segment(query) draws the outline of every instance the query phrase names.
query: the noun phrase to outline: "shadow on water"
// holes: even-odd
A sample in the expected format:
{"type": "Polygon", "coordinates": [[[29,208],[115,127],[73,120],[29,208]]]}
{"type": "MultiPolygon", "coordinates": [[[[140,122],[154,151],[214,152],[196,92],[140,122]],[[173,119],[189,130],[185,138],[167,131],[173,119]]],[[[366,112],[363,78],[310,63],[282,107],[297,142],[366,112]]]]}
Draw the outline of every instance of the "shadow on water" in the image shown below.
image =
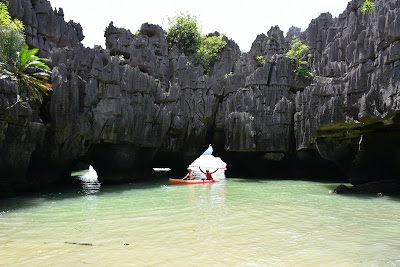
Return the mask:
{"type": "Polygon", "coordinates": [[[380,198],[393,201],[400,202],[400,196],[394,195],[380,195],[373,193],[351,193],[347,194],[333,194],[336,195],[344,197],[351,199],[351,198],[355,199],[368,200],[373,199],[380,198]]]}
{"type": "Polygon", "coordinates": [[[150,177],[148,180],[125,184],[102,184],[95,179],[88,179],[82,178],[87,171],[82,171],[81,175],[72,175],[70,180],[63,184],[54,185],[44,188],[39,192],[28,193],[20,196],[12,197],[3,199],[0,202],[0,216],[5,213],[23,209],[27,209],[36,207],[51,201],[60,201],[75,198],[80,198],[92,195],[101,196],[109,194],[118,194],[132,190],[143,190],[157,188],[170,185],[167,175],[158,175],[150,177]]]}
{"type": "MultiPolygon", "coordinates": [[[[183,178],[173,176],[163,173],[156,174],[150,177],[145,181],[126,184],[105,184],[101,185],[97,180],[91,179],[81,179],[86,172],[85,171],[76,175],[72,175],[70,180],[66,184],[56,185],[44,188],[40,192],[30,193],[20,196],[0,200],[0,216],[5,213],[23,209],[27,209],[42,205],[50,201],[60,201],[75,198],[80,198],[91,195],[102,196],[109,194],[120,194],[127,191],[136,190],[143,190],[163,187],[166,186],[173,186],[168,179],[171,178],[183,178]]],[[[274,181],[282,181],[282,179],[258,178],[226,178],[227,181],[237,183],[266,183],[274,181]]],[[[307,182],[315,182],[331,191],[341,184],[340,182],[308,180],[301,180],[307,182]]],[[[339,196],[353,198],[368,199],[377,198],[376,194],[343,194],[339,196]]],[[[383,199],[400,202],[400,196],[383,196],[383,199]]]]}
{"type": "MultiPolygon", "coordinates": [[[[400,201],[400,196],[396,195],[380,195],[376,193],[350,193],[346,194],[336,194],[344,197],[362,199],[366,199],[364,200],[379,198],[389,199],[393,201],[400,201]]],[[[326,188],[332,192],[340,185],[338,184],[322,184],[322,186],[326,188]]],[[[348,183],[349,184],[343,184],[349,187],[353,186],[352,185],[348,183]]]]}
{"type": "Polygon", "coordinates": [[[249,178],[240,177],[236,178],[226,178],[235,182],[250,183],[256,183],[258,182],[263,183],[267,181],[284,181],[282,180],[291,181],[300,181],[323,184],[329,189],[331,188],[329,187],[334,187],[333,189],[340,185],[344,182],[340,180],[336,181],[329,180],[315,179],[292,179],[272,178],[268,177],[268,178],[259,177],[253,178],[254,177],[249,178]]]}
{"type": "MultiPolygon", "coordinates": [[[[388,200],[400,202],[400,196],[396,195],[380,195],[373,193],[368,194],[366,193],[353,193],[351,194],[337,194],[340,196],[351,198],[363,199],[367,200],[369,199],[382,198],[388,200]]],[[[314,179],[309,180],[305,179],[299,180],[288,179],[287,181],[302,181],[312,183],[316,183],[323,187],[327,189],[332,193],[339,185],[343,184],[347,186],[351,186],[351,184],[349,183],[326,181],[321,181],[314,179]]],[[[226,178],[230,181],[236,183],[266,183],[276,181],[285,181],[282,179],[258,178],[226,178]]]]}
{"type": "Polygon", "coordinates": [[[381,199],[393,201],[400,202],[400,196],[394,196],[382,195],[380,196],[376,194],[370,193],[355,193],[351,194],[333,194],[336,195],[347,198],[352,199],[368,200],[380,198],[381,199]]]}

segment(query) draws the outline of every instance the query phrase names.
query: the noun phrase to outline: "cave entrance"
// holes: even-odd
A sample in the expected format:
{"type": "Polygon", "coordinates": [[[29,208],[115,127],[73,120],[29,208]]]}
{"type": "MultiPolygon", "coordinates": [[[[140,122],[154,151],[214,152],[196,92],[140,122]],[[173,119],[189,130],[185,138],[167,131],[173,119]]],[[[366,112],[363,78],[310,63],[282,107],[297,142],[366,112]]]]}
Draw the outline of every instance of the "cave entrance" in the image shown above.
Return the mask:
{"type": "Polygon", "coordinates": [[[227,164],[219,157],[212,156],[213,150],[211,143],[208,148],[206,149],[202,155],[201,155],[188,166],[188,169],[190,169],[193,171],[196,178],[204,178],[204,174],[200,171],[200,169],[205,172],[207,169],[211,172],[216,172],[213,174],[213,178],[221,179],[226,178],[225,173],[226,168],[227,164]]]}
{"type": "Polygon", "coordinates": [[[219,157],[213,156],[213,149],[210,144],[209,147],[202,153],[198,156],[191,156],[185,159],[183,156],[183,153],[160,153],[156,155],[156,158],[153,163],[153,169],[157,176],[158,175],[165,176],[165,174],[174,175],[172,176],[181,177],[187,174],[188,169],[190,169],[194,172],[196,179],[200,179],[206,176],[200,171],[199,167],[205,172],[207,169],[211,172],[216,172],[213,174],[213,178],[225,178],[225,172],[227,164],[219,157]]]}

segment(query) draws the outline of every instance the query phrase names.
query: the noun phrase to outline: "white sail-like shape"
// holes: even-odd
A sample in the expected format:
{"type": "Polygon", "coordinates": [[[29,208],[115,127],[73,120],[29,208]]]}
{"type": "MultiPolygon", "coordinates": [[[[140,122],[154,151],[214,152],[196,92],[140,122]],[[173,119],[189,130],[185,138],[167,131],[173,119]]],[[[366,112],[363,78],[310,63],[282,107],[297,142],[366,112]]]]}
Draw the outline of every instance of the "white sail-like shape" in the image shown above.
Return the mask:
{"type": "Polygon", "coordinates": [[[200,172],[199,167],[204,171],[208,170],[211,172],[218,170],[213,176],[213,177],[218,178],[225,178],[225,172],[227,165],[220,157],[214,157],[212,154],[213,150],[211,146],[211,144],[208,149],[198,158],[189,165],[189,168],[193,170],[195,174],[195,176],[205,176],[200,172]]]}
{"type": "Polygon", "coordinates": [[[80,175],[80,180],[87,182],[93,181],[97,181],[98,177],[97,173],[91,165],[89,167],[89,171],[81,176],[80,175]]]}

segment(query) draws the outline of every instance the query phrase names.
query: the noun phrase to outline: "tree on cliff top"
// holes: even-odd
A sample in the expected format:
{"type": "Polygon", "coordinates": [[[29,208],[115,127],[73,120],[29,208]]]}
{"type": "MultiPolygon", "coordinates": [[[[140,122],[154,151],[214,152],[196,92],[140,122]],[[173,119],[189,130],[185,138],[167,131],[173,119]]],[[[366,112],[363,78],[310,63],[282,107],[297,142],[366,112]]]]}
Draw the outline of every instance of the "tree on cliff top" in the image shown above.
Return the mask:
{"type": "Polygon", "coordinates": [[[0,79],[8,79],[14,81],[18,84],[17,95],[17,103],[22,102],[21,95],[23,90],[27,90],[32,95],[34,99],[39,99],[41,103],[43,99],[42,94],[47,94],[50,89],[51,91],[51,85],[44,81],[50,77],[50,68],[43,62],[48,59],[40,58],[35,55],[38,51],[38,49],[29,49],[28,45],[25,44],[25,40],[23,32],[24,26],[22,22],[16,19],[12,20],[9,14],[6,3],[0,2],[0,79]]]}
{"type": "Polygon", "coordinates": [[[217,36],[208,36],[202,35],[198,21],[196,17],[187,13],[181,13],[173,18],[168,18],[169,27],[166,31],[166,38],[170,48],[176,46],[195,64],[202,64],[206,73],[209,73],[213,64],[220,58],[218,54],[225,46],[226,42],[221,39],[223,35],[217,36]]]}
{"type": "Polygon", "coordinates": [[[197,17],[189,14],[180,13],[180,14],[172,18],[168,18],[168,23],[169,27],[166,31],[166,39],[168,43],[169,47],[177,46],[180,50],[184,52],[186,56],[190,56],[194,54],[201,42],[201,29],[199,29],[197,17]]]}
{"type": "Polygon", "coordinates": [[[198,64],[200,64],[204,66],[206,73],[209,73],[212,65],[218,60],[220,59],[219,52],[225,47],[226,43],[226,42],[221,39],[221,36],[213,36],[207,37],[203,36],[202,41],[193,57],[193,63],[198,64]]]}

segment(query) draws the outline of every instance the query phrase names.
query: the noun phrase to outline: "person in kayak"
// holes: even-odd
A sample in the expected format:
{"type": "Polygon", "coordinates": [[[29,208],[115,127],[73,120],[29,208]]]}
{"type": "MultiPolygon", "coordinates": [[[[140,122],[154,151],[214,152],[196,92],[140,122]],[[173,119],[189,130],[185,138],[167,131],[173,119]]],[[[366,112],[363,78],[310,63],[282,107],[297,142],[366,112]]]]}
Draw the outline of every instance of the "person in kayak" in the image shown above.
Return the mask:
{"type": "Polygon", "coordinates": [[[194,180],[195,178],[195,177],[191,169],[188,169],[188,174],[181,180],[194,180]]]}
{"type": "Polygon", "coordinates": [[[211,173],[210,174],[209,170],[205,170],[207,171],[205,173],[199,166],[200,171],[206,175],[206,179],[209,180],[215,180],[213,179],[211,174],[212,174],[218,171],[218,169],[211,173]]]}

